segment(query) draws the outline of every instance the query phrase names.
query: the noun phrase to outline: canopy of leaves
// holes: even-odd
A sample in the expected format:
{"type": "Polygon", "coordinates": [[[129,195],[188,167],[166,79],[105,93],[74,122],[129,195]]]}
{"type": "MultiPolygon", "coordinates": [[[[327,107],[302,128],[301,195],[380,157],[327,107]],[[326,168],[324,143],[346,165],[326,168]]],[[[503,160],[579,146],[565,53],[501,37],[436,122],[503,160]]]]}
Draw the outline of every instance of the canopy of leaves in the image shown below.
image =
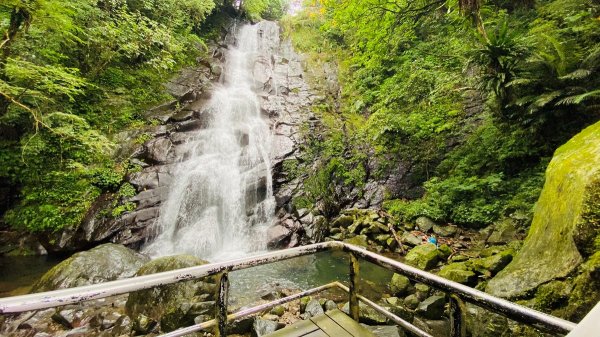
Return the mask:
{"type": "Polygon", "coordinates": [[[77,226],[96,197],[102,193],[117,191],[125,172],[121,165],[111,159],[112,144],[109,139],[111,134],[131,125],[141,123],[140,114],[144,109],[167,98],[161,87],[164,78],[182,66],[191,62],[205,50],[201,37],[206,32],[202,25],[215,7],[213,0],[181,0],[177,1],[131,0],[7,0],[0,2],[0,185],[20,188],[20,203],[6,214],[5,221],[11,225],[32,230],[54,230],[67,226],[77,226]]]}
{"type": "MultiPolygon", "coordinates": [[[[368,147],[379,156],[379,174],[385,176],[409,165],[412,179],[423,185],[425,192],[421,200],[394,200],[388,202],[389,208],[403,220],[409,221],[420,215],[427,215],[438,220],[473,226],[485,225],[503,216],[530,214],[542,184],[544,167],[555,149],[584,127],[600,118],[599,92],[600,4],[584,0],[507,1],[443,0],[351,0],[345,1],[307,1],[305,12],[289,20],[290,33],[297,47],[322,59],[335,54],[342,84],[341,108],[327,115],[345,125],[358,114],[367,122],[355,128],[346,128],[345,141],[355,142],[336,154],[329,152],[328,158],[352,163],[352,155],[346,149],[368,147]]],[[[340,142],[335,138],[329,138],[324,144],[340,142]]],[[[352,170],[353,166],[342,166],[340,170],[352,170]]]]}

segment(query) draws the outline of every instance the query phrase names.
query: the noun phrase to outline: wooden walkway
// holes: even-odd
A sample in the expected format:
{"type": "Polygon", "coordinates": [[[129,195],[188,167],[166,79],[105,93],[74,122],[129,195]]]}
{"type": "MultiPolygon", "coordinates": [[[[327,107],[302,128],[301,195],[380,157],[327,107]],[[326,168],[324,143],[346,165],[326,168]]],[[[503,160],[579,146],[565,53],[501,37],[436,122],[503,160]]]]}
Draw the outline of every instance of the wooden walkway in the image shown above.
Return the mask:
{"type": "Polygon", "coordinates": [[[322,315],[298,322],[275,332],[264,337],[375,337],[372,333],[338,309],[329,311],[322,315]]]}

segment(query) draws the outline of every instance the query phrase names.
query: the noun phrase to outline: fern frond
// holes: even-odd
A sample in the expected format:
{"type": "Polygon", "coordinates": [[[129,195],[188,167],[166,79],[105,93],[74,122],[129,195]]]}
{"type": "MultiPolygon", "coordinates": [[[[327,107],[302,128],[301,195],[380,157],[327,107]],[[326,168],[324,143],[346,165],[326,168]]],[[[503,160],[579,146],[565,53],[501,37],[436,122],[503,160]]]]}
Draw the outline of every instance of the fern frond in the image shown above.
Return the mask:
{"type": "Polygon", "coordinates": [[[574,95],[566,97],[560,100],[555,104],[559,105],[577,105],[582,103],[590,99],[595,98],[600,98],[600,89],[578,95],[574,95]]]}

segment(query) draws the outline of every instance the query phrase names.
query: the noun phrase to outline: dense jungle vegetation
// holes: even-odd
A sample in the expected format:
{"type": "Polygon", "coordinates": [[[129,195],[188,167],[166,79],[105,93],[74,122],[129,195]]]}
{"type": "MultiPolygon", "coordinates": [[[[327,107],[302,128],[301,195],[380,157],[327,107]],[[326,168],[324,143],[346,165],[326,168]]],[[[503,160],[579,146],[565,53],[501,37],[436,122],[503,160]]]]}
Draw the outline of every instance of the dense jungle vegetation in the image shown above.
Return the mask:
{"type": "MultiPolygon", "coordinates": [[[[409,165],[412,180],[423,187],[422,196],[388,196],[385,206],[389,212],[407,222],[421,216],[469,227],[480,228],[503,217],[511,217],[527,227],[544,181],[544,170],[557,147],[600,117],[600,2],[589,0],[419,0],[413,1],[351,0],[339,1],[314,1],[299,14],[284,20],[284,27],[298,49],[306,53],[308,68],[318,68],[329,62],[338,70],[341,92],[328,94],[316,109],[324,121],[324,141],[312,136],[306,161],[319,157],[323,158],[315,173],[305,184],[308,196],[295,201],[300,207],[322,200],[334,206],[340,196],[332,186],[362,186],[370,178],[384,177],[400,167],[409,165]],[[369,163],[376,156],[378,164],[374,171],[369,163]]],[[[327,93],[327,80],[313,74],[312,82],[327,93]]]]}
{"type": "MultiPolygon", "coordinates": [[[[411,180],[424,186],[422,195],[388,196],[386,209],[406,222],[424,214],[432,219],[479,228],[507,215],[527,224],[544,180],[543,172],[555,148],[600,117],[600,3],[595,0],[421,0],[413,1],[349,0],[309,2],[301,13],[284,18],[283,26],[299,50],[308,54],[308,67],[331,63],[336,66],[342,90],[315,107],[324,122],[323,135],[309,139],[305,159],[321,158],[315,174],[305,182],[306,197],[296,201],[299,206],[319,200],[333,207],[337,201],[336,185],[362,187],[369,178],[384,177],[401,165],[409,165],[411,180]],[[374,157],[378,161],[376,170],[369,169],[374,157]]],[[[53,230],[78,224],[95,198],[104,192],[132,193],[122,178],[135,166],[113,160],[111,136],[119,131],[149,123],[142,118],[142,111],[170,99],[160,87],[165,78],[205,54],[205,43],[216,36],[221,13],[233,12],[232,3],[207,0],[164,1],[150,0],[6,0],[0,6],[0,186],[10,198],[1,201],[4,223],[31,231],[53,230]]],[[[252,21],[278,18],[286,12],[285,0],[249,0],[242,2],[241,14],[252,21]]],[[[326,88],[315,76],[315,86],[326,88]]]]}
{"type": "Polygon", "coordinates": [[[116,162],[111,154],[116,145],[111,142],[111,136],[119,131],[149,123],[141,117],[146,108],[171,100],[162,87],[164,81],[182,67],[192,64],[207,51],[205,43],[219,35],[224,14],[245,16],[252,20],[263,18],[276,18],[286,11],[286,2],[278,0],[246,0],[238,12],[233,9],[233,2],[216,2],[210,0],[4,0],[0,4],[0,188],[5,200],[0,200],[0,216],[8,209],[2,220],[9,225],[31,231],[54,230],[79,224],[93,201],[103,192],[131,193],[131,185],[122,185],[123,176],[134,167],[127,162],[116,162]]]}

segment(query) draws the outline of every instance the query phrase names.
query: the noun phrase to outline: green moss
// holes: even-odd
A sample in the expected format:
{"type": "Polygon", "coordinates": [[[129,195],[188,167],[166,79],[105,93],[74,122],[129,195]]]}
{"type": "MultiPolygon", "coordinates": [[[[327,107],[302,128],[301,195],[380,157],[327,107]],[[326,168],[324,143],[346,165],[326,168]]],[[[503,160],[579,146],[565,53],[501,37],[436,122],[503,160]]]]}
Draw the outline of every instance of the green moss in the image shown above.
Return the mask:
{"type": "Polygon", "coordinates": [[[491,277],[500,271],[510,263],[514,255],[514,251],[509,249],[494,255],[488,257],[477,259],[471,260],[470,262],[473,269],[481,274],[491,277]]]}
{"type": "Polygon", "coordinates": [[[470,268],[467,263],[463,262],[458,263],[453,263],[442,267],[438,275],[452,281],[457,282],[462,284],[473,285],[477,282],[477,275],[470,268]]]}
{"type": "Polygon", "coordinates": [[[302,174],[302,169],[301,169],[299,161],[296,159],[289,159],[284,161],[283,161],[282,165],[283,167],[283,171],[287,178],[290,181],[298,177],[302,174]]]}
{"type": "Polygon", "coordinates": [[[592,178],[593,182],[586,191],[584,198],[582,213],[575,227],[575,230],[573,236],[578,249],[583,256],[587,257],[600,250],[600,171],[598,174],[592,178]]]}
{"type": "Polygon", "coordinates": [[[580,267],[578,276],[576,276],[573,282],[573,291],[569,294],[567,306],[556,312],[556,314],[575,322],[580,321],[600,300],[600,251],[594,254],[580,267]]]}
{"type": "Polygon", "coordinates": [[[115,218],[126,212],[133,211],[136,207],[135,203],[131,202],[125,202],[127,203],[118,206],[114,208],[113,209],[111,213],[112,217],[115,218]]]}
{"type": "Polygon", "coordinates": [[[143,133],[137,137],[134,141],[135,144],[143,144],[147,141],[153,139],[153,137],[151,134],[147,133],[143,133]]]}
{"type": "MultiPolygon", "coordinates": [[[[188,281],[152,289],[144,290],[130,293],[125,308],[127,313],[133,320],[137,320],[141,315],[147,316],[161,324],[161,331],[171,331],[180,327],[192,325],[195,319],[187,314],[190,308],[186,305],[193,301],[194,297],[203,291],[204,283],[201,281],[188,281]]],[[[187,255],[176,255],[155,259],[142,266],[137,273],[136,276],[147,275],[182,268],[191,267],[206,264],[207,262],[193,256],[187,255]]]]}
{"type": "Polygon", "coordinates": [[[541,285],[537,290],[534,299],[536,309],[548,311],[552,309],[556,308],[562,304],[567,301],[571,290],[569,283],[564,281],[552,281],[548,283],[541,285]]]}
{"type": "Polygon", "coordinates": [[[416,267],[424,270],[428,270],[434,268],[439,260],[442,254],[441,253],[434,244],[424,244],[415,247],[409,251],[406,257],[406,263],[407,263],[416,267]]]}
{"type": "MultiPolygon", "coordinates": [[[[494,295],[509,297],[524,295],[542,284],[554,279],[567,276],[576,269],[583,259],[575,243],[576,233],[586,233],[590,226],[598,226],[589,224],[582,215],[591,214],[592,219],[597,213],[598,204],[595,204],[600,166],[600,121],[582,131],[557,150],[546,171],[546,181],[541,195],[536,206],[533,222],[522,248],[511,263],[490,282],[486,290],[494,295]],[[589,209],[586,202],[591,197],[592,202],[589,209]]],[[[590,242],[589,235],[580,235],[584,240],[590,242]]]]}

